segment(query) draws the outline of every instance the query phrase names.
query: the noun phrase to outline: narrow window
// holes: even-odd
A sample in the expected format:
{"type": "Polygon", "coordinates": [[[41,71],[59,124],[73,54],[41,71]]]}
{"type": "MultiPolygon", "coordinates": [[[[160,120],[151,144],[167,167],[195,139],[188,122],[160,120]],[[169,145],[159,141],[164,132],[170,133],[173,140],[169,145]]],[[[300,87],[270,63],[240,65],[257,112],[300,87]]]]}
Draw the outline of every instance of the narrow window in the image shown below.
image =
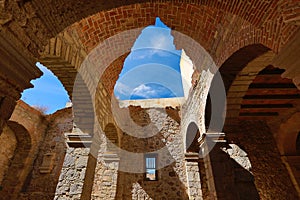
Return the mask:
{"type": "Polygon", "coordinates": [[[157,154],[146,154],[145,157],[145,180],[150,181],[154,181],[158,180],[156,165],[157,167],[157,154]]]}

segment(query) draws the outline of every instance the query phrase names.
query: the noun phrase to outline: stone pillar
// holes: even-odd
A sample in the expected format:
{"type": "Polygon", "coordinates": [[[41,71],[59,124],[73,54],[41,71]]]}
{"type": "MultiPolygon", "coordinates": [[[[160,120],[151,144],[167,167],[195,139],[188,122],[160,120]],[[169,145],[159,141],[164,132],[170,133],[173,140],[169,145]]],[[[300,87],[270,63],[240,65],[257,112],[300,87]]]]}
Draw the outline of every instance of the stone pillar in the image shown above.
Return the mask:
{"type": "Polygon", "coordinates": [[[14,110],[16,104],[16,100],[8,96],[6,96],[1,98],[0,99],[0,134],[1,134],[4,127],[6,123],[9,119],[14,110]]]}
{"type": "Polygon", "coordinates": [[[198,161],[199,163],[199,157],[198,153],[187,153],[185,154],[186,166],[186,170],[188,185],[188,193],[189,199],[194,200],[198,200],[203,199],[202,195],[199,168],[198,161]]]}
{"type": "Polygon", "coordinates": [[[201,145],[200,156],[203,157],[205,167],[206,171],[207,183],[209,192],[208,199],[236,199],[237,197],[235,190],[234,173],[234,169],[230,161],[230,157],[226,153],[222,151],[222,147],[226,147],[225,133],[206,133],[204,141],[201,145]]]}
{"type": "Polygon", "coordinates": [[[98,199],[113,200],[116,198],[117,184],[118,175],[119,163],[120,160],[117,154],[113,153],[106,152],[103,156],[103,162],[98,163],[97,169],[97,174],[95,174],[95,179],[93,188],[92,199],[98,199]]]}
{"type": "MultiPolygon", "coordinates": [[[[67,142],[68,146],[63,165],[59,179],[56,189],[55,196],[54,200],[63,200],[80,199],[82,193],[84,182],[87,165],[90,151],[90,144],[91,144],[90,140],[90,136],[86,134],[74,134],[66,134],[68,138],[67,142]]],[[[74,133],[74,128],[73,131],[74,133]]]]}

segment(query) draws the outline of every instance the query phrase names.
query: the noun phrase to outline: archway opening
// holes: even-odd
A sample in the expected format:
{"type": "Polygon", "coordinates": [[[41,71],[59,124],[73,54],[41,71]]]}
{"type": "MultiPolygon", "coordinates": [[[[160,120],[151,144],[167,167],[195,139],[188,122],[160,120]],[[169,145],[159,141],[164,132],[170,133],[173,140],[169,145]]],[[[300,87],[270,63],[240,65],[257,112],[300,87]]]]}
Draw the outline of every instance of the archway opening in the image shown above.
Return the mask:
{"type": "Polygon", "coordinates": [[[25,101],[26,103],[40,111],[45,114],[51,114],[55,112],[60,109],[64,108],[71,105],[71,102],[67,93],[64,87],[60,81],[53,73],[40,63],[36,63],[36,65],[43,73],[42,77],[36,80],[31,81],[35,88],[26,89],[22,94],[21,100],[25,101]]]}
{"type": "Polygon", "coordinates": [[[186,146],[186,152],[189,153],[199,153],[200,148],[199,145],[198,139],[200,138],[200,133],[197,124],[193,122],[191,122],[188,127],[187,129],[186,138],[186,142],[185,140],[186,146]]]}
{"type": "Polygon", "coordinates": [[[191,86],[191,79],[193,71],[193,65],[183,50],[177,50],[173,42],[174,38],[171,34],[171,29],[167,27],[157,16],[155,24],[144,28],[142,32],[135,42],[130,53],[124,61],[124,66],[121,72],[114,88],[114,93],[121,107],[126,107],[130,105],[145,107],[150,107],[153,100],[159,99],[156,104],[156,106],[166,107],[167,106],[171,106],[175,107],[182,104],[183,100],[187,98],[189,90],[191,86]],[[148,103],[144,103],[145,99],[148,103]]]}
{"type": "Polygon", "coordinates": [[[27,161],[30,156],[30,153],[32,146],[31,136],[26,128],[20,124],[14,121],[8,121],[7,125],[13,133],[14,132],[17,142],[15,151],[7,172],[2,182],[3,187],[0,191],[0,196],[5,197],[9,199],[17,199],[17,196],[21,190],[23,190],[27,186],[25,182],[31,166],[26,166],[27,161]]]}

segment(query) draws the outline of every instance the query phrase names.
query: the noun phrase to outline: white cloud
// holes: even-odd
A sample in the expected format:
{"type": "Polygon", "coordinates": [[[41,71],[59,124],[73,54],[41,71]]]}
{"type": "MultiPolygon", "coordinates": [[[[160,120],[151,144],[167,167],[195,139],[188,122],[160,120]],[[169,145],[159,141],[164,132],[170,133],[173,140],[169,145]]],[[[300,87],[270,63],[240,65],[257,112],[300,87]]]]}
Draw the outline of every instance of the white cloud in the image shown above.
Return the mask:
{"type": "Polygon", "coordinates": [[[171,33],[170,29],[156,27],[150,26],[152,27],[146,27],[142,32],[135,42],[133,47],[132,50],[142,49],[147,48],[170,51],[176,50],[176,48],[173,42],[174,39],[171,33]]]}
{"type": "Polygon", "coordinates": [[[174,50],[174,45],[172,43],[172,37],[173,36],[164,34],[160,33],[162,34],[158,34],[151,38],[150,43],[150,47],[154,48],[155,49],[170,50],[174,50]]]}
{"type": "Polygon", "coordinates": [[[150,98],[157,95],[157,91],[154,89],[150,87],[143,84],[141,85],[138,87],[137,87],[133,90],[133,94],[131,95],[135,95],[146,98],[150,98]]]}

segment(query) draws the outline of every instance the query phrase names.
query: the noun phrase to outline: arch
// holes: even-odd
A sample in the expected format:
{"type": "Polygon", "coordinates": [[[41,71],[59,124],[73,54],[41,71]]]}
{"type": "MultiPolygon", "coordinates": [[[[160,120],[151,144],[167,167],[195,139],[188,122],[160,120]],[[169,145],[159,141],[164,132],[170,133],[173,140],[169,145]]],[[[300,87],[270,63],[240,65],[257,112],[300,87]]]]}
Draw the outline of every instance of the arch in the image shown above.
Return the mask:
{"type": "Polygon", "coordinates": [[[223,79],[225,82],[225,86],[227,93],[227,120],[234,120],[238,117],[241,105],[243,98],[247,91],[249,86],[259,72],[271,63],[275,55],[272,51],[268,51],[266,47],[259,45],[254,45],[244,49],[240,52],[236,52],[233,57],[231,61],[231,57],[222,65],[220,69],[223,79]],[[243,57],[247,57],[247,51],[250,55],[251,60],[243,57]],[[234,68],[233,72],[229,69],[232,64],[233,64],[234,68]],[[241,60],[237,57],[235,57],[241,53],[241,60]],[[250,53],[254,51],[254,54],[250,53]],[[258,48],[257,51],[254,49],[258,48]],[[245,59],[246,61],[242,60],[245,59]]]}
{"type": "Polygon", "coordinates": [[[8,121],[8,127],[14,132],[16,136],[17,144],[16,150],[7,174],[6,175],[3,180],[3,188],[1,192],[0,190],[0,195],[9,199],[16,199],[24,185],[25,181],[30,170],[30,164],[27,159],[31,156],[29,155],[31,148],[31,137],[29,133],[25,127],[14,121],[8,121]]]}
{"type": "MultiPolygon", "coordinates": [[[[146,4],[149,8],[158,9],[169,9],[168,4],[174,3],[181,12],[189,10],[192,16],[198,17],[197,7],[201,6],[210,11],[217,9],[221,10],[232,15],[236,15],[257,27],[269,27],[265,24],[276,26],[285,25],[287,29],[293,30],[293,26],[287,22],[268,20],[281,18],[284,14],[276,8],[280,8],[287,11],[289,7],[297,5],[296,3],[290,0],[286,2],[269,1],[265,2],[258,1],[254,1],[250,4],[243,2],[236,4],[235,1],[227,1],[226,3],[215,1],[196,1],[191,3],[187,9],[181,8],[181,6],[187,2],[182,0],[175,3],[168,1],[160,2],[162,1],[129,0],[131,1],[124,1],[100,4],[92,2],[88,3],[79,0],[75,7],[71,2],[48,3],[47,1],[35,2],[34,1],[11,2],[4,4],[3,8],[3,12],[9,16],[9,11],[14,10],[15,21],[20,23],[19,27],[16,23],[13,25],[17,26],[26,37],[27,41],[22,42],[27,44],[29,39],[38,41],[32,41],[31,48],[37,47],[41,47],[41,43],[46,42],[45,39],[51,39],[48,37],[54,36],[72,24],[82,19],[99,12],[108,12],[102,17],[106,20],[112,19],[118,22],[119,17],[115,17],[119,15],[119,14],[134,18],[133,17],[135,13],[129,9],[137,10],[141,10],[146,13],[146,12],[153,13],[153,10],[144,9],[141,5],[146,4]],[[38,34],[35,35],[25,28],[24,23],[28,26],[34,27],[33,32],[38,30],[38,34]],[[119,9],[125,7],[129,7],[128,12],[123,12],[119,9]],[[17,18],[16,15],[25,17],[17,18]],[[39,15],[39,18],[34,17],[39,15]]],[[[183,22],[187,26],[192,27],[191,22],[188,20],[183,22]]],[[[218,16],[216,20],[218,23],[223,16],[212,14],[212,16],[218,16]]],[[[14,22],[11,22],[8,16],[5,25],[9,25],[14,22]]],[[[174,15],[175,12],[170,11],[167,15],[174,15]]],[[[222,30],[227,34],[230,35],[226,30],[222,30]]],[[[184,17],[187,19],[193,19],[190,17],[184,17]]],[[[212,18],[209,14],[208,19],[212,18]]],[[[210,23],[209,21],[214,21],[213,20],[206,20],[210,23]]],[[[93,21],[88,22],[93,24],[93,21]]]]}
{"type": "MultiPolygon", "coordinates": [[[[261,71],[272,64],[273,60],[276,56],[274,52],[264,46],[260,47],[256,45],[256,48],[259,47],[259,54],[255,54],[251,53],[251,49],[244,48],[246,55],[248,49],[251,59],[240,62],[235,59],[235,54],[224,63],[220,69],[221,73],[226,72],[225,68],[222,72],[222,67],[236,64],[236,72],[233,71],[232,75],[229,74],[225,84],[227,91],[227,100],[228,100],[226,121],[225,126],[225,131],[228,139],[233,145],[237,145],[242,149],[244,149],[251,162],[251,169],[255,183],[255,187],[259,193],[260,197],[264,197],[266,195],[273,195],[269,192],[265,191],[264,186],[268,181],[262,182],[259,180],[263,179],[264,174],[260,172],[265,165],[270,170],[269,173],[277,176],[288,177],[288,174],[286,170],[282,165],[282,161],[279,153],[276,147],[276,143],[274,141],[273,143],[272,126],[269,129],[267,123],[263,121],[250,121],[261,119],[263,118],[250,118],[246,121],[239,117],[242,104],[245,96],[249,90],[250,85],[259,75],[261,71]],[[263,147],[275,150],[272,155],[263,155],[269,157],[273,160],[274,166],[264,163],[263,157],[257,155],[261,148],[260,141],[262,138],[266,141],[270,141],[263,147]],[[281,167],[282,173],[278,174],[277,169],[281,167]],[[245,139],[245,135],[252,139],[245,139]],[[254,130],[259,128],[259,130],[254,130]]],[[[290,193],[286,192],[281,194],[287,198],[289,196],[294,198],[297,194],[293,190],[292,182],[287,178],[286,184],[274,184],[273,188],[278,187],[292,188],[290,193]]],[[[257,91],[257,93],[264,94],[260,91],[257,91]]],[[[231,72],[229,66],[227,71],[231,72]]],[[[241,54],[241,59],[243,59],[243,54],[241,54]]],[[[222,77],[226,80],[226,75],[222,77]]],[[[276,123],[280,124],[279,121],[276,123]]],[[[267,120],[266,118],[262,120],[267,120]]],[[[272,184],[271,182],[267,184],[272,184]]]]}
{"type": "MultiPolygon", "coordinates": [[[[227,92],[238,74],[243,71],[245,67],[250,68],[250,70],[252,66],[248,66],[252,60],[253,60],[266,53],[266,52],[270,49],[265,46],[261,44],[253,44],[244,47],[235,52],[223,63],[219,69],[220,72],[223,78],[226,90],[227,92]]],[[[261,62],[262,58],[261,60],[255,62],[261,62]]],[[[272,60],[268,60],[269,63],[272,60]]],[[[258,70],[257,73],[259,72],[258,70]]]]}
{"type": "Polygon", "coordinates": [[[200,139],[200,133],[197,124],[195,122],[191,122],[188,126],[187,128],[185,140],[185,150],[188,154],[188,152],[199,153],[200,149],[198,139],[200,139]]]}
{"type": "MultiPolygon", "coordinates": [[[[62,40],[52,39],[51,43],[55,59],[44,65],[48,66],[52,65],[53,70],[63,84],[71,97],[74,80],[75,69],[82,61],[82,52],[89,52],[92,47],[121,31],[148,25],[154,15],[161,16],[168,26],[187,35],[203,45],[213,56],[218,66],[236,50],[250,44],[261,43],[271,48],[274,52],[278,52],[280,48],[289,42],[298,29],[294,22],[297,24],[297,19],[290,19],[289,15],[283,14],[280,10],[288,10],[286,6],[297,6],[293,1],[279,2],[261,2],[257,1],[254,7],[250,7],[247,3],[236,4],[234,0],[225,4],[214,1],[202,1],[190,3],[184,1],[180,3],[151,1],[151,3],[133,0],[124,2],[99,4],[80,2],[78,7],[68,3],[62,4],[50,4],[46,2],[21,1],[15,2],[6,2],[3,7],[4,16],[12,16],[6,18],[1,26],[5,30],[1,34],[5,37],[10,38],[12,46],[18,47],[22,49],[19,53],[26,59],[31,62],[35,59],[41,58],[42,63],[46,62],[40,54],[49,40],[65,30],[72,37],[66,36],[64,41],[72,41],[81,47],[73,48],[69,45],[63,45],[62,40]],[[61,59],[66,51],[71,53],[70,49],[79,52],[71,61],[67,58],[61,59]],[[269,34],[269,27],[276,27],[274,34],[269,34]],[[244,14],[245,10],[257,13],[254,15],[244,14]],[[96,24],[101,24],[101,30],[92,28],[96,24]],[[260,9],[253,9],[256,5],[265,9],[262,13],[260,9]],[[90,46],[83,43],[84,39],[91,42],[90,46]],[[283,16],[286,21],[272,19],[279,19],[283,16]],[[258,17],[263,13],[265,17],[258,17]],[[95,34],[99,37],[91,37],[95,34]],[[216,16],[213,20],[211,16],[216,16]],[[286,37],[281,37],[282,33],[286,37]],[[49,11],[44,13],[45,9],[49,11]]],[[[37,77],[38,72],[32,68],[32,70],[37,77]]],[[[189,55],[195,51],[189,51],[189,55]]]]}
{"type": "MultiPolygon", "coordinates": [[[[279,51],[281,47],[285,45],[299,28],[290,24],[290,18],[284,14],[284,23],[281,19],[283,9],[285,12],[290,5],[296,5],[290,1],[253,1],[252,5],[247,2],[235,5],[236,1],[228,1],[229,3],[221,1],[198,1],[190,4],[168,2],[164,3],[139,3],[145,1],[134,1],[114,2],[103,4],[88,3],[81,1],[74,6],[66,2],[65,5],[57,3],[49,4],[45,1],[41,2],[27,1],[17,1],[7,6],[4,10],[14,10],[13,16],[13,20],[9,19],[3,24],[4,28],[1,34],[6,33],[13,33],[20,38],[14,46],[26,46],[31,54],[38,58],[38,50],[42,49],[44,45],[50,37],[54,36],[65,28],[77,21],[69,30],[85,29],[84,34],[78,34],[89,43],[83,44],[83,49],[87,48],[90,51],[94,47],[120,31],[145,26],[151,18],[151,14],[158,14],[163,15],[163,20],[168,19],[167,24],[176,30],[191,37],[200,44],[212,55],[218,66],[225,60],[235,51],[249,44],[256,43],[261,43],[267,46],[275,52],[279,51]],[[94,18],[84,18],[96,13],[101,10],[103,10],[99,16],[103,20],[103,31],[96,33],[98,30],[89,29],[94,25],[94,18]],[[126,29],[118,28],[122,22],[126,23],[126,29]],[[85,24],[77,26],[83,17],[85,24]],[[89,37],[97,34],[94,40],[89,37]],[[274,28],[274,32],[269,31],[270,27],[274,28]],[[179,13],[182,17],[178,17],[176,13],[179,13]],[[29,15],[24,15],[27,11],[29,15]],[[119,14],[124,16],[119,18],[119,14]],[[31,29],[37,32],[31,32],[31,29]],[[252,12],[253,15],[248,14],[252,12]]],[[[74,66],[70,66],[70,60],[65,58],[58,62],[63,68],[57,69],[57,73],[60,78],[64,77],[69,69],[77,68],[74,66]],[[61,64],[67,60],[65,65],[61,64]]],[[[197,58],[197,50],[196,52],[191,45],[190,52],[199,64],[196,66],[200,68],[205,64],[201,63],[202,58],[197,58]]],[[[74,83],[73,77],[69,77],[64,80],[65,85],[70,84],[71,86],[65,86],[72,93],[74,83]]],[[[114,48],[109,49],[105,49],[106,54],[103,54],[105,59],[109,56],[109,52],[114,52],[114,48]]],[[[184,46],[185,40],[178,39],[177,42],[184,46]]],[[[91,77],[87,84],[89,89],[93,82],[91,77]]],[[[198,122],[203,115],[197,115],[194,120],[198,122]]],[[[195,94],[191,99],[197,99],[195,94]]],[[[55,49],[60,49],[58,44],[55,49]]],[[[91,94],[94,95],[92,86],[91,94]]],[[[202,130],[201,124],[199,124],[200,130],[202,130]]],[[[56,61],[52,60],[49,65],[56,61]]],[[[120,48],[119,44],[115,48],[120,48]]],[[[58,40],[54,43],[59,44],[58,40]]]]}
{"type": "MultiPolygon", "coordinates": [[[[152,6],[158,2],[162,2],[156,0],[152,1],[138,0],[120,1],[108,3],[100,3],[91,2],[87,4],[83,1],[79,1],[75,6],[67,1],[61,1],[63,2],[49,4],[46,0],[34,4],[31,0],[23,3],[24,6],[30,2],[33,8],[41,18],[41,20],[52,24],[49,28],[53,34],[57,33],[64,29],[65,27],[78,21],[81,19],[94,14],[100,11],[108,10],[129,5],[133,5],[135,8],[140,9],[138,5],[145,2],[149,2],[148,4],[152,6]],[[61,18],[65,19],[63,23],[59,23],[61,18]]],[[[201,5],[205,6],[212,9],[214,8],[218,8],[227,12],[238,15],[248,21],[258,26],[263,24],[263,20],[262,13],[259,13],[258,8],[264,8],[265,12],[270,14],[266,16],[267,19],[275,7],[283,7],[286,5],[291,5],[293,1],[281,2],[267,2],[255,1],[251,3],[256,6],[251,6],[245,2],[240,3],[242,4],[237,4],[233,1],[229,1],[225,3],[220,2],[216,1],[194,1],[191,7],[201,5]],[[246,15],[248,13],[253,13],[253,15],[246,15]],[[244,13],[245,9],[247,13],[244,13]]],[[[279,17],[283,13],[276,12],[274,17],[279,17]]],[[[184,3],[187,1],[180,1],[177,3],[184,3]]],[[[194,10],[191,11],[195,14],[194,10]]],[[[113,15],[116,13],[110,13],[113,15]]],[[[165,2],[170,2],[168,1],[162,1],[165,2]]]]}
{"type": "MultiPolygon", "coordinates": [[[[86,47],[89,46],[85,44],[83,40],[82,43],[85,47],[83,48],[87,49],[91,49],[97,44],[102,41],[107,37],[109,37],[109,35],[104,36],[100,38],[96,38],[100,35],[95,34],[89,35],[90,34],[86,30],[81,33],[81,34],[77,32],[79,36],[79,39],[82,38],[86,37],[91,38],[88,41],[93,43],[94,44],[90,46],[92,47],[86,47]],[[87,34],[82,34],[85,33],[87,34]]],[[[81,25],[76,24],[72,26],[68,29],[69,32],[74,31],[78,31],[78,29],[83,28],[85,23],[85,25],[89,25],[89,19],[91,19],[93,21],[94,18],[97,18],[94,16],[99,16],[102,14],[98,14],[93,16],[92,16],[80,22],[81,25]]],[[[191,44],[191,48],[186,51],[190,51],[194,57],[196,61],[195,62],[199,65],[195,65],[198,67],[202,67],[204,65],[198,60],[202,60],[198,58],[198,51],[195,51],[194,47],[192,47],[193,45],[191,44]],[[196,55],[197,53],[197,57],[196,55]]],[[[186,42],[185,40],[181,40],[182,38],[183,37],[178,37],[177,41],[179,44],[183,45],[182,43],[184,43],[186,46],[186,42]]],[[[112,50],[108,51],[102,51],[105,53],[101,55],[105,56],[104,57],[108,56],[109,58],[110,54],[105,52],[115,52],[113,48],[112,50]]],[[[180,24],[176,26],[172,26],[176,29],[181,29],[176,27],[183,24],[180,24]]],[[[133,25],[136,26],[142,26],[138,23],[137,25],[133,25]]],[[[116,48],[120,48],[120,46],[116,45],[116,48]]],[[[201,8],[193,8],[196,9],[196,10],[201,8]]],[[[94,30],[97,30],[97,28],[95,27],[94,30]]],[[[159,11],[163,13],[165,11],[159,11]]],[[[92,24],[91,26],[97,26],[92,24]]],[[[105,29],[105,27],[102,27],[102,29],[105,29]]],[[[225,48],[224,45],[219,45],[222,46],[225,48]]],[[[122,10],[122,8],[119,9],[122,10]]],[[[199,30],[201,30],[200,27],[199,30]]],[[[189,33],[188,33],[189,35],[191,34],[189,33]]],[[[174,23],[176,22],[171,22],[174,23]]],[[[176,34],[179,35],[181,34],[176,34]]],[[[176,41],[176,36],[175,39],[176,41]]]]}
{"type": "Polygon", "coordinates": [[[42,52],[40,52],[39,61],[56,75],[61,82],[68,93],[70,99],[72,98],[73,88],[74,83],[77,73],[77,71],[85,58],[87,54],[85,50],[75,34],[70,31],[64,31],[60,33],[55,37],[50,39],[48,43],[42,52]]]}
{"type": "MultiPolygon", "coordinates": [[[[150,24],[154,20],[155,16],[159,16],[172,29],[187,35],[203,45],[203,47],[208,51],[213,53],[213,56],[222,57],[219,63],[228,56],[239,49],[245,46],[256,43],[261,43],[270,48],[274,48],[275,53],[277,50],[273,44],[268,43],[259,35],[264,34],[263,30],[257,29],[247,21],[237,15],[236,19],[233,15],[215,7],[211,8],[200,5],[180,4],[181,15],[170,14],[170,11],[179,9],[178,4],[167,2],[169,3],[140,4],[125,6],[113,9],[107,12],[102,11],[86,18],[71,28],[77,30],[80,39],[87,50],[89,52],[99,43],[116,34],[131,29],[144,27],[150,24]],[[124,27],[121,27],[114,25],[119,23],[116,21],[107,19],[103,16],[109,16],[114,13],[114,17],[119,18],[124,27]],[[208,12],[211,12],[217,17],[216,22],[211,22],[207,21],[203,24],[203,19],[210,17],[208,12]],[[236,30],[237,34],[230,34],[226,32],[226,28],[232,29],[236,30]],[[124,16],[124,10],[132,10],[133,19],[131,14],[124,16]],[[232,21],[230,25],[229,23],[223,19],[226,16],[232,21]],[[98,32],[96,30],[105,30],[110,27],[110,31],[98,32]],[[188,22],[180,18],[183,16],[189,19],[188,22]],[[210,30],[206,36],[207,31],[205,31],[208,26],[210,30]]],[[[272,38],[269,39],[275,41],[278,39],[272,38]]],[[[190,51],[186,53],[190,56],[190,51]]]]}
{"type": "MultiPolygon", "coordinates": [[[[257,20],[254,20],[252,24],[248,21],[238,17],[236,18],[231,12],[226,12],[218,8],[224,6],[213,3],[207,3],[211,10],[202,4],[197,5],[183,4],[180,6],[184,16],[188,16],[192,23],[197,25],[187,27],[185,21],[175,14],[169,15],[170,10],[179,9],[176,3],[166,2],[168,3],[158,3],[148,4],[144,3],[131,5],[126,5],[108,10],[101,10],[96,12],[82,20],[69,26],[66,30],[58,34],[57,37],[51,39],[45,50],[40,57],[42,62],[57,75],[64,85],[70,96],[72,96],[72,88],[74,83],[75,75],[87,54],[100,43],[103,42],[113,35],[136,28],[141,28],[154,21],[155,15],[160,15],[163,21],[174,30],[178,31],[192,38],[203,46],[206,50],[210,52],[218,66],[232,54],[232,53],[245,46],[257,43],[262,43],[277,52],[277,48],[272,44],[268,44],[263,38],[263,30],[257,29],[252,25],[257,25],[257,20]],[[203,23],[201,20],[209,17],[209,11],[213,12],[218,18],[218,24],[215,22],[207,22],[203,23]],[[239,29],[236,27],[240,27],[238,34],[228,34],[225,29],[239,29]],[[135,16],[134,19],[124,14],[128,12],[128,10],[132,10],[135,16]],[[230,24],[222,19],[227,17],[233,21],[230,24]],[[207,27],[211,28],[211,34],[205,35],[207,27]],[[203,15],[196,15],[191,13],[203,13],[203,15]],[[125,26],[117,26],[122,23],[125,26]],[[223,24],[222,29],[219,23],[223,24]],[[190,8],[193,12],[189,13],[190,8]]],[[[204,59],[199,57],[199,52],[192,47],[186,51],[198,67],[203,65],[200,61],[204,59]]],[[[181,48],[187,46],[187,42],[180,37],[175,38],[175,45],[181,48]]],[[[110,56],[108,55],[116,50],[104,51],[103,57],[110,56]]],[[[123,45],[117,45],[113,48],[119,48],[123,45]]],[[[235,15],[239,12],[232,10],[235,15]]],[[[272,42],[278,40],[270,38],[272,42]]],[[[294,34],[294,31],[289,32],[294,34]]]]}

